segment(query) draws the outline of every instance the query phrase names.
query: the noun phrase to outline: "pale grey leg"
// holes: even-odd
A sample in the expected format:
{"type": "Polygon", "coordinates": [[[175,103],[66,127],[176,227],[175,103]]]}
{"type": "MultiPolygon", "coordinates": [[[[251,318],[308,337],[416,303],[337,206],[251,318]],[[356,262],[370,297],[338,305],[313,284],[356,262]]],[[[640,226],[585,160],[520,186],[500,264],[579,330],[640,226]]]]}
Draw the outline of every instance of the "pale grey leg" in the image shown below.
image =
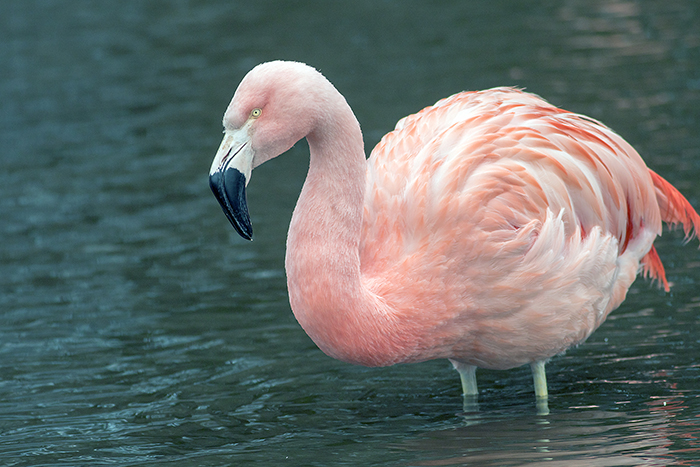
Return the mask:
{"type": "Polygon", "coordinates": [[[458,372],[459,372],[464,396],[478,396],[478,390],[476,378],[476,366],[464,364],[450,359],[450,361],[458,372]]]}
{"type": "Polygon", "coordinates": [[[532,373],[533,377],[535,394],[537,398],[547,398],[548,396],[547,383],[545,367],[545,361],[538,361],[531,364],[532,373]]]}
{"type": "Polygon", "coordinates": [[[548,401],[548,393],[545,366],[545,361],[532,362],[531,367],[533,378],[537,409],[538,415],[545,415],[549,414],[548,401]]]}

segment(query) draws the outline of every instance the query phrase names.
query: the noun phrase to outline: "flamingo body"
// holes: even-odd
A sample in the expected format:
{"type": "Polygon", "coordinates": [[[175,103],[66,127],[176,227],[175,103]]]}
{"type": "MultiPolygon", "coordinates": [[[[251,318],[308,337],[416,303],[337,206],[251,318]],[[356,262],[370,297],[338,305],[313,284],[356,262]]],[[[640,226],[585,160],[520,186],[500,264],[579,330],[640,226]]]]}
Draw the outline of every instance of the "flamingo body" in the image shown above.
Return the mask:
{"type": "Polygon", "coordinates": [[[321,74],[303,64],[275,61],[254,68],[241,83],[224,117],[226,136],[211,168],[212,187],[234,227],[246,237],[252,235],[243,193],[253,167],[285,151],[299,139],[307,137],[311,155],[309,171],[289,228],[286,263],[291,308],[303,328],[326,354],[348,362],[371,366],[449,358],[462,375],[465,393],[475,392],[474,368],[508,369],[530,363],[546,394],[543,362],[586,339],[622,301],[641,268],[668,289],[663,268],[652,242],[661,233],[662,221],[683,224],[687,236],[700,225],[700,219],[683,195],[645,165],[638,153],[623,139],[598,121],[556,108],[536,96],[509,87],[456,94],[399,121],[365,160],[360,126],[342,96],[321,74]]]}

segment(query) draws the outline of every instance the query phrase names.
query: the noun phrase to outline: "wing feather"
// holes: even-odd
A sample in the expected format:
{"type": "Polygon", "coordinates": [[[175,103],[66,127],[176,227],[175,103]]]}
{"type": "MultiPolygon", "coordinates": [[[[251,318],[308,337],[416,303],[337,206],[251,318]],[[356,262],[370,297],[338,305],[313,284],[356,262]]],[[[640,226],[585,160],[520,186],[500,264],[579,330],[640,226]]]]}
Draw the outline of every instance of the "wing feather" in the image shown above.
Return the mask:
{"type": "Polygon", "coordinates": [[[527,362],[528,355],[553,355],[586,338],[623,299],[644,258],[645,270],[666,285],[663,268],[651,245],[661,230],[661,210],[667,222],[683,224],[687,234],[700,226],[698,215],[674,188],[648,169],[634,149],[610,129],[595,120],[558,109],[535,96],[508,87],[454,95],[399,121],[394,131],[386,135],[369,156],[360,261],[366,287],[427,329],[432,336],[443,335],[442,344],[415,342],[424,357],[428,353],[424,347],[430,345],[435,358],[462,352],[475,365],[507,368],[527,362]],[[540,338],[528,342],[528,333],[503,332],[514,328],[538,330],[540,338]],[[503,342],[503,337],[518,334],[524,342],[503,342]],[[542,339],[541,328],[553,328],[551,339],[542,339]],[[429,307],[430,322],[423,316],[429,307]]]}

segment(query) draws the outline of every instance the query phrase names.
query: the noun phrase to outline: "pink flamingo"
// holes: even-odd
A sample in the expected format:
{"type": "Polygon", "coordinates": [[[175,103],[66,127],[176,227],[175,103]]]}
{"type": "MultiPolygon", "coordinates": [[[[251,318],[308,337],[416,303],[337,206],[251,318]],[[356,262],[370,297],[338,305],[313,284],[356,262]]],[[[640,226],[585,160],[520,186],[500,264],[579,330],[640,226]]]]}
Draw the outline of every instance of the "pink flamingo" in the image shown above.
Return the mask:
{"type": "Polygon", "coordinates": [[[310,167],[289,227],[286,257],[289,298],[296,319],[324,353],[346,362],[375,367],[447,357],[460,373],[464,396],[477,395],[475,368],[506,369],[531,364],[537,399],[547,397],[545,361],[586,339],[622,301],[639,271],[657,280],[668,291],[664,268],[652,244],[665,223],[682,225],[688,239],[700,228],[700,217],[685,198],[669,183],[649,169],[631,145],[598,121],[556,108],[534,95],[510,88],[458,93],[399,121],[395,130],[385,136],[366,160],[360,126],[344,97],[318,72],[304,64],[278,61],[257,65],[241,82],[223,118],[225,134],[210,171],[210,184],[232,226],[247,240],[253,236],[244,192],[253,168],[285,152],[300,139],[307,137],[310,151],[310,167]]]}

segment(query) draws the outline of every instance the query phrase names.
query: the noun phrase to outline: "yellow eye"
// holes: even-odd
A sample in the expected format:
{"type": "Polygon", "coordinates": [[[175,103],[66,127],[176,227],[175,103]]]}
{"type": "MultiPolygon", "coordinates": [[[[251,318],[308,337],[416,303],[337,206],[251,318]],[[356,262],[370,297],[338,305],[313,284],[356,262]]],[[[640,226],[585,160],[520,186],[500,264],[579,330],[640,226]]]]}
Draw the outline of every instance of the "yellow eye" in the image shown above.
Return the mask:
{"type": "Polygon", "coordinates": [[[250,116],[253,118],[257,118],[261,116],[262,111],[260,108],[256,108],[252,110],[250,116]]]}

